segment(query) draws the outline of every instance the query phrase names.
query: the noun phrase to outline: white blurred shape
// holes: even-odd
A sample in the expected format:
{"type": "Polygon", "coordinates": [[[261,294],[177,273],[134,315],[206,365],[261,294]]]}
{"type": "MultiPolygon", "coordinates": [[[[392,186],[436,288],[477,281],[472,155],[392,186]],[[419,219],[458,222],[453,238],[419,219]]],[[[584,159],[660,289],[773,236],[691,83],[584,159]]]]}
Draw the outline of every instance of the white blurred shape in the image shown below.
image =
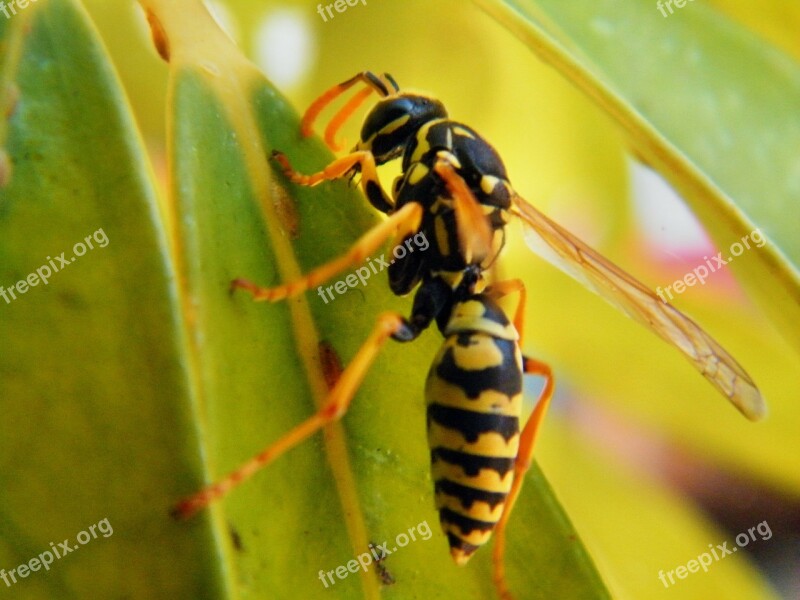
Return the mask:
{"type": "Polygon", "coordinates": [[[311,30],[311,26],[305,13],[295,9],[279,9],[265,14],[257,26],[255,32],[255,61],[273,83],[280,87],[289,87],[301,81],[309,71],[315,54],[315,45],[311,30]]]}
{"type": "Polygon", "coordinates": [[[631,179],[631,191],[634,207],[634,213],[644,237],[656,249],[672,254],[684,255],[701,253],[709,251],[710,241],[702,226],[677,193],[658,173],[636,161],[630,161],[631,179]]]}

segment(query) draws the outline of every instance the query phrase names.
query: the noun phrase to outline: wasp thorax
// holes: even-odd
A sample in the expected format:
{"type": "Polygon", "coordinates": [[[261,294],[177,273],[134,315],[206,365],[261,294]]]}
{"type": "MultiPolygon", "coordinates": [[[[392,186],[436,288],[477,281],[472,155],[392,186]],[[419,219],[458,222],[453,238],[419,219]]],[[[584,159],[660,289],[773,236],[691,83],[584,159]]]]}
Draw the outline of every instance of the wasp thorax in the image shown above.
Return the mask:
{"type": "Polygon", "coordinates": [[[367,115],[361,130],[361,138],[356,150],[370,150],[374,155],[376,164],[380,165],[401,155],[403,150],[416,133],[420,127],[433,120],[447,117],[446,109],[440,101],[427,96],[401,93],[382,100],[367,115]]]}

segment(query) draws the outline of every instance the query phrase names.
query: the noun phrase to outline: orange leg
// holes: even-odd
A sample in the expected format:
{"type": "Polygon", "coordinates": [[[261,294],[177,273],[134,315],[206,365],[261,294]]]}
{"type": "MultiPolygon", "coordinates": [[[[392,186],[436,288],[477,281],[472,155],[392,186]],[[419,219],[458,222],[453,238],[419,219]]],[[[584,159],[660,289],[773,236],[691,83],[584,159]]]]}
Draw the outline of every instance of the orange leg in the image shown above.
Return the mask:
{"type": "Polygon", "coordinates": [[[175,518],[187,518],[224,496],[234,488],[283,454],[303,441],[326,425],[341,418],[347,411],[368,370],[387,339],[405,327],[405,322],[399,314],[386,313],[380,316],[374,329],[329,394],[323,406],[311,417],[291,430],[286,434],[222,479],[197,493],[180,501],[170,512],[175,518]]]}
{"type": "Polygon", "coordinates": [[[357,165],[362,175],[361,184],[364,193],[372,205],[381,212],[388,213],[394,208],[393,201],[384,190],[380,183],[373,154],[369,151],[357,151],[335,160],[327,166],[323,170],[313,174],[305,175],[294,170],[285,154],[275,150],[271,156],[281,167],[284,174],[293,183],[306,186],[315,186],[322,182],[338,179],[347,176],[357,165]]]}
{"type": "Polygon", "coordinates": [[[372,92],[373,88],[367,87],[359,92],[346,103],[336,114],[327,125],[324,137],[326,145],[333,151],[337,152],[342,149],[344,143],[340,144],[336,142],[335,138],[338,130],[372,92]]]}
{"type": "Polygon", "coordinates": [[[301,133],[305,138],[312,134],[314,121],[325,107],[348,89],[358,82],[364,82],[368,87],[357,95],[336,115],[327,129],[325,136],[326,143],[331,149],[336,150],[337,146],[334,140],[335,134],[338,129],[366,98],[373,90],[383,97],[398,91],[398,86],[387,73],[381,78],[366,70],[345,81],[332,87],[316,99],[308,108],[301,121],[301,133]],[[394,92],[390,92],[387,83],[393,88],[394,92]]]}
{"type": "Polygon", "coordinates": [[[523,347],[525,316],[525,308],[527,297],[526,289],[523,281],[519,279],[512,279],[494,283],[488,288],[486,292],[496,299],[519,291],[520,296],[513,320],[514,326],[520,336],[518,344],[523,347]]]}
{"type": "MultiPolygon", "coordinates": [[[[523,357],[523,370],[525,374],[540,376],[545,379],[545,384],[536,405],[521,434],[519,447],[514,469],[514,479],[506,501],[503,513],[496,527],[493,554],[494,573],[493,578],[499,598],[503,600],[513,600],[505,579],[504,557],[505,553],[505,530],[515,503],[523,485],[524,477],[531,464],[535,442],[552,397],[554,388],[553,376],[550,367],[541,361],[523,357]]],[[[518,278],[494,283],[487,291],[492,297],[499,298],[519,291],[520,297],[514,317],[514,325],[520,335],[519,344],[523,344],[524,322],[524,312],[527,296],[524,282],[518,278]]]]}
{"type": "Polygon", "coordinates": [[[249,291],[255,301],[275,301],[298,294],[327,280],[349,267],[361,262],[374,252],[392,235],[401,238],[407,234],[418,230],[423,212],[422,206],[417,203],[410,203],[365,233],[351,248],[347,253],[313,270],[301,278],[283,285],[271,288],[263,288],[245,279],[235,279],[231,285],[233,289],[239,288],[249,291]]]}
{"type": "Polygon", "coordinates": [[[548,409],[554,388],[552,373],[549,366],[533,359],[523,358],[523,367],[526,374],[536,375],[545,378],[545,385],[535,408],[528,420],[520,436],[520,444],[514,470],[514,478],[511,489],[507,497],[503,513],[496,527],[493,551],[493,578],[498,597],[504,600],[513,600],[505,578],[505,549],[506,527],[515,503],[521,490],[525,475],[531,464],[534,447],[540,426],[548,409]]]}

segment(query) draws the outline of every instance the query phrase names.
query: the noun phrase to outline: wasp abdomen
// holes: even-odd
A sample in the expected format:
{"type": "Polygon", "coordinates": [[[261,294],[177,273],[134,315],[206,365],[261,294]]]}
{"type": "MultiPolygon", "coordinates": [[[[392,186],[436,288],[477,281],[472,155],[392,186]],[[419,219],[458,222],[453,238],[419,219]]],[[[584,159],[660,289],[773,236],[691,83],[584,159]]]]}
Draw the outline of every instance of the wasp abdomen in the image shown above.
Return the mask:
{"type": "Polygon", "coordinates": [[[488,333],[484,315],[474,317],[475,330],[460,330],[449,333],[429,373],[426,387],[428,431],[436,504],[443,530],[448,538],[453,558],[459,564],[464,564],[479,547],[488,541],[502,513],[514,476],[513,469],[518,450],[522,379],[521,356],[515,339],[505,339],[488,333]]]}

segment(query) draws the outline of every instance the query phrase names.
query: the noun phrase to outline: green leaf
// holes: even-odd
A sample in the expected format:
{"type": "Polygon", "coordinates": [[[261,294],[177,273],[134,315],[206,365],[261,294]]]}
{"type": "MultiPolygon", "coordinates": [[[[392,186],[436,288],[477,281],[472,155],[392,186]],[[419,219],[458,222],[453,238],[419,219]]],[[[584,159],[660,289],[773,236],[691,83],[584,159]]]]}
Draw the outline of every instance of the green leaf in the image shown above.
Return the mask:
{"type": "MultiPolygon", "coordinates": [[[[179,280],[192,343],[190,360],[199,393],[196,409],[204,435],[212,479],[218,478],[313,413],[327,394],[319,345],[331,348],[344,364],[356,353],[381,311],[409,312],[410,302],[391,296],[383,274],[362,287],[326,303],[315,291],[277,304],[254,304],[246,294],[228,294],[229,281],[242,276],[266,286],[290,280],[341,253],[377,220],[362,196],[343,182],[327,183],[313,189],[295,187],[276,174],[267,159],[272,149],[281,149],[303,173],[319,169],[333,158],[316,140],[301,141],[296,113],[215,27],[195,3],[173,8],[166,2],[147,3],[169,42],[171,75],[170,150],[172,181],[169,210],[174,224],[179,280]]],[[[492,595],[490,550],[483,550],[466,569],[453,565],[433,507],[422,393],[426,371],[441,341],[433,330],[412,345],[389,344],[377,360],[343,422],[295,448],[216,506],[212,513],[236,531],[242,547],[227,552],[245,597],[335,597],[446,597],[484,598],[492,595]],[[397,582],[382,591],[373,570],[323,587],[318,571],[332,571],[366,551],[368,544],[388,542],[422,522],[430,525],[433,536],[398,549],[383,565],[397,582]]],[[[604,586],[542,476],[534,469],[513,520],[508,565],[512,589],[525,590],[525,597],[606,597],[604,586]]]]}
{"type": "Polygon", "coordinates": [[[218,597],[223,591],[222,568],[211,550],[218,545],[209,527],[187,529],[167,519],[167,507],[184,488],[178,475],[187,463],[198,463],[196,430],[187,407],[190,394],[171,266],[154,191],[140,142],[115,76],[83,10],[70,1],[40,2],[9,20],[3,31],[3,82],[13,82],[19,97],[6,124],[4,145],[13,166],[9,183],[0,190],[0,282],[8,299],[0,299],[0,400],[3,416],[0,422],[0,568],[10,571],[67,540],[75,550],[42,569],[5,581],[13,595],[28,598],[119,597],[121,589],[127,597],[218,597]],[[46,285],[42,279],[21,294],[19,281],[52,270],[46,285]]]}
{"type": "Polygon", "coordinates": [[[791,342],[800,348],[800,274],[800,243],[796,234],[800,219],[795,200],[800,192],[800,164],[796,155],[800,142],[800,65],[703,4],[689,4],[664,18],[654,4],[629,1],[621,4],[610,0],[569,2],[521,0],[477,0],[479,5],[502,22],[544,60],[554,66],[615,119],[635,151],[660,172],[681,192],[720,247],[725,249],[758,227],[770,241],[762,248],[749,251],[730,265],[791,342]]]}
{"type": "MultiPolygon", "coordinates": [[[[151,24],[165,24],[162,50],[170,56],[170,186],[164,202],[159,204],[136,130],[108,59],[83,11],[71,1],[40,1],[2,27],[2,81],[15,83],[20,97],[1,137],[11,164],[9,184],[0,189],[0,285],[10,288],[63,251],[69,262],[48,281],[0,305],[0,337],[10,348],[0,354],[2,532],[0,566],[10,571],[67,538],[74,545],[100,523],[100,535],[50,566],[20,578],[13,588],[29,598],[140,597],[216,598],[379,597],[485,598],[493,593],[489,548],[463,569],[453,565],[436,521],[425,437],[423,380],[440,338],[433,330],[413,345],[390,344],[375,365],[345,420],[296,448],[203,515],[183,524],[172,521],[166,512],[178,499],[215,479],[312,414],[327,390],[319,355],[323,346],[348,362],[382,310],[409,311],[410,302],[391,296],[383,278],[326,304],[315,294],[272,305],[256,304],[242,294],[228,294],[230,280],[240,275],[268,284],[292,278],[344,250],[377,219],[360,195],[341,182],[300,190],[273,176],[266,158],[271,147],[285,150],[301,170],[317,169],[332,158],[317,141],[299,141],[296,114],[220,32],[198,2],[159,2],[151,24]],[[345,565],[372,542],[384,543],[425,523],[433,534],[399,549],[382,564],[397,582],[381,591],[375,571],[338,580],[326,591],[317,574],[345,565]]],[[[533,468],[511,524],[508,565],[510,585],[526,597],[608,597],[598,573],[539,471],[533,468]]]]}

